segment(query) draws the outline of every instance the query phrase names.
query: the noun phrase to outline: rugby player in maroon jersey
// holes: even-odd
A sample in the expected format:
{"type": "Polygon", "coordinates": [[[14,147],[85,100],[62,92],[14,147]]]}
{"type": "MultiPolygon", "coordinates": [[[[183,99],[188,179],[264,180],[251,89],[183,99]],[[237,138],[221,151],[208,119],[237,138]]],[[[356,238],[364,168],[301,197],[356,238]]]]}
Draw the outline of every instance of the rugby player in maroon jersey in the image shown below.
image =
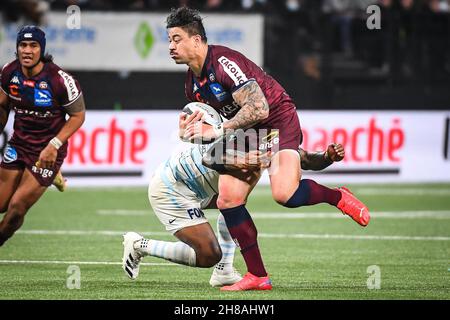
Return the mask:
{"type": "MultiPolygon", "coordinates": [[[[188,101],[199,101],[212,106],[228,120],[221,124],[213,126],[198,122],[187,124],[185,128],[180,128],[180,137],[195,142],[202,139],[209,141],[239,129],[254,129],[257,135],[264,131],[264,136],[257,136],[258,141],[263,141],[261,151],[274,150],[269,172],[272,195],[276,202],[286,207],[292,208],[320,203],[327,203],[336,207],[364,227],[368,224],[370,218],[368,208],[344,187],[333,189],[321,185],[310,179],[301,179],[301,168],[297,149],[302,141],[302,134],[295,104],[280,84],[242,54],[224,46],[208,45],[205,29],[198,11],[185,7],[173,9],[167,20],[170,57],[178,64],[186,64],[188,68],[185,83],[185,93],[188,101]]],[[[231,235],[239,245],[249,271],[241,281],[231,286],[222,287],[222,290],[270,290],[272,286],[263,264],[257,241],[257,230],[245,206],[247,198],[259,179],[241,179],[225,173],[220,176],[217,205],[224,217],[231,235]]],[[[248,177],[254,177],[253,171],[248,177]]]]}
{"type": "Polygon", "coordinates": [[[46,40],[44,31],[35,26],[25,26],[18,32],[16,45],[17,53],[17,59],[4,66],[1,72],[0,83],[0,133],[4,130],[10,110],[14,110],[14,132],[6,147],[0,167],[0,212],[5,214],[0,224],[0,247],[20,228],[29,209],[34,205],[53,182],[58,173],[67,153],[67,141],[83,124],[85,117],[85,103],[79,84],[72,76],[53,63],[51,55],[45,55],[46,40]]]}

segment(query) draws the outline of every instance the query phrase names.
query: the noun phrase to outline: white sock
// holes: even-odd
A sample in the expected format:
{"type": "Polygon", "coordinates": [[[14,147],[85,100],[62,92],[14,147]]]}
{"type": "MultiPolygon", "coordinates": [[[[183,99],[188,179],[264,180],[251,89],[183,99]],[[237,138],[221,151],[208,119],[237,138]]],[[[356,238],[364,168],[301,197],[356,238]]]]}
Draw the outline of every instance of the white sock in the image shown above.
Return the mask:
{"type": "Polygon", "coordinates": [[[217,223],[218,241],[222,251],[222,258],[220,262],[216,264],[215,269],[222,272],[227,273],[231,273],[233,268],[234,255],[236,247],[236,245],[232,238],[226,225],[225,220],[222,214],[218,214],[217,223]]]}
{"type": "Polygon", "coordinates": [[[196,267],[196,253],[191,247],[186,244],[182,242],[173,242],[161,241],[150,239],[142,239],[134,244],[134,248],[140,251],[140,253],[144,255],[148,255],[165,259],[175,263],[180,264],[196,267]]]}

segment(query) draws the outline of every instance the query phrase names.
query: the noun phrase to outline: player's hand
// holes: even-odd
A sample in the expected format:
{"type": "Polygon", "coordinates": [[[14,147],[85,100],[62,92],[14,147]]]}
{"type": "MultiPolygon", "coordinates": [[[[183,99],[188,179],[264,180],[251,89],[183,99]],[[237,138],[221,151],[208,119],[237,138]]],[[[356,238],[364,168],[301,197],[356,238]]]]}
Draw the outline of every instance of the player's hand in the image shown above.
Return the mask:
{"type": "Polygon", "coordinates": [[[55,164],[57,156],[57,149],[53,146],[49,144],[41,151],[38,162],[36,164],[37,167],[45,169],[51,169],[55,164]]]}
{"type": "Polygon", "coordinates": [[[228,170],[240,170],[243,172],[245,172],[267,168],[270,166],[271,156],[272,156],[271,151],[265,152],[264,153],[258,150],[253,150],[243,155],[241,154],[239,155],[235,155],[231,161],[228,157],[225,164],[228,170]]]}
{"type": "Polygon", "coordinates": [[[192,123],[188,125],[184,133],[184,139],[188,140],[195,143],[199,141],[198,143],[201,143],[201,141],[210,141],[214,140],[220,136],[216,131],[212,125],[205,123],[201,121],[197,121],[192,123]]]}
{"type": "Polygon", "coordinates": [[[179,117],[179,135],[180,139],[184,141],[188,141],[185,137],[185,132],[188,125],[196,123],[202,120],[203,118],[203,114],[202,114],[197,110],[189,116],[187,113],[182,112],[179,117]]]}
{"type": "Polygon", "coordinates": [[[325,155],[326,158],[334,162],[338,162],[344,159],[345,155],[345,151],[343,146],[341,144],[331,143],[327,148],[325,155]]]}
{"type": "Polygon", "coordinates": [[[249,152],[247,152],[245,158],[244,169],[251,169],[255,168],[262,169],[268,168],[270,166],[272,155],[272,151],[262,152],[258,150],[253,150],[249,152]]]}

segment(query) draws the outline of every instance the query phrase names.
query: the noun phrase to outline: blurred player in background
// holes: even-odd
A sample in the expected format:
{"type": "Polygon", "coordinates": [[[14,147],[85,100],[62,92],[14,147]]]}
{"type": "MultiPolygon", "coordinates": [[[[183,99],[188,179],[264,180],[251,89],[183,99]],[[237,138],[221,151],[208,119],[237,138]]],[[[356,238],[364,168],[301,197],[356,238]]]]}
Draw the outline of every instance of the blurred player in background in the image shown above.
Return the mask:
{"type": "Polygon", "coordinates": [[[36,203],[46,190],[55,181],[60,187],[62,176],[57,175],[67,153],[67,141],[83,124],[85,117],[85,103],[79,84],[73,77],[54,64],[50,55],[45,55],[46,40],[44,31],[35,26],[25,26],[17,33],[17,59],[4,66],[1,72],[0,85],[0,128],[2,132],[7,122],[10,109],[14,109],[14,132],[6,147],[0,167],[0,212],[5,214],[0,224],[0,246],[18,230],[23,223],[25,215],[32,205],[36,203]]]}
{"type": "MultiPolygon", "coordinates": [[[[291,208],[322,203],[327,203],[336,207],[363,226],[369,223],[369,212],[366,206],[344,188],[331,189],[310,179],[301,179],[301,168],[297,149],[302,141],[302,133],[294,102],[278,82],[268,75],[257,65],[240,53],[224,46],[208,45],[205,29],[198,11],[185,7],[173,9],[167,20],[170,56],[178,64],[185,64],[189,66],[185,82],[185,93],[188,101],[200,101],[213,107],[229,121],[213,126],[206,124],[191,123],[181,134],[184,138],[195,142],[200,139],[211,140],[222,136],[229,131],[241,129],[269,130],[271,139],[268,149],[276,147],[271,166],[270,183],[274,200],[281,205],[291,208]]],[[[248,196],[259,179],[241,179],[224,173],[219,179],[217,205],[224,217],[231,235],[238,243],[249,270],[241,282],[223,290],[270,290],[272,287],[262,260],[257,241],[257,230],[245,205],[248,196]]],[[[249,172],[249,178],[256,174],[249,172]]]]}
{"type": "MultiPolygon", "coordinates": [[[[216,266],[210,279],[210,284],[215,287],[234,284],[241,280],[241,276],[233,267],[235,244],[229,232],[222,214],[218,216],[217,222],[218,240],[202,210],[217,208],[216,203],[218,192],[219,173],[211,169],[209,151],[214,147],[206,145],[197,145],[189,149],[173,156],[167,161],[159,166],[150,182],[148,192],[149,200],[154,212],[167,230],[181,241],[172,242],[147,239],[134,232],[128,232],[124,236],[123,270],[132,280],[138,277],[140,260],[146,256],[154,256],[177,263],[195,267],[209,267],[216,266]]],[[[322,170],[336,161],[342,160],[344,156],[344,148],[340,145],[332,144],[323,152],[309,153],[300,148],[301,162],[302,168],[306,170],[322,170]]],[[[223,161],[225,171],[221,174],[231,174],[237,176],[249,169],[265,167],[269,160],[267,154],[253,151],[248,157],[236,158],[223,161]]]]}

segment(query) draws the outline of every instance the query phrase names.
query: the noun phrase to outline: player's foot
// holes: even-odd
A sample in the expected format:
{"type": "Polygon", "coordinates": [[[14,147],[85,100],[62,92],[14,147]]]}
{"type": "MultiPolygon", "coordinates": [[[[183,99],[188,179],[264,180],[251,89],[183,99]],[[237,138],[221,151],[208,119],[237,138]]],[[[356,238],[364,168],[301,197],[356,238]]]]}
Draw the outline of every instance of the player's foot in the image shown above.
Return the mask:
{"type": "Polygon", "coordinates": [[[52,184],[61,192],[64,192],[66,188],[66,181],[67,181],[62,175],[61,171],[58,171],[58,172],[54,179],[52,184]]]}
{"type": "Polygon", "coordinates": [[[125,272],[129,278],[134,280],[138,277],[139,271],[139,265],[141,261],[142,257],[134,248],[134,243],[144,238],[142,236],[134,232],[128,232],[123,235],[123,254],[122,267],[125,272]]]}
{"type": "Polygon", "coordinates": [[[255,290],[271,290],[272,286],[271,281],[268,276],[262,277],[258,277],[249,272],[245,274],[241,281],[229,286],[224,286],[219,290],[224,291],[234,291],[255,290]]]}
{"type": "Polygon", "coordinates": [[[362,226],[367,226],[370,220],[370,216],[368,208],[350,192],[350,190],[345,187],[341,187],[337,189],[341,192],[342,197],[338,204],[337,203],[337,208],[341,210],[344,214],[348,215],[355,221],[362,226]]]}
{"type": "Polygon", "coordinates": [[[214,270],[212,274],[209,282],[212,287],[221,287],[227,285],[232,285],[242,280],[242,277],[238,271],[234,268],[232,268],[231,272],[225,272],[214,268],[214,270]]]}

